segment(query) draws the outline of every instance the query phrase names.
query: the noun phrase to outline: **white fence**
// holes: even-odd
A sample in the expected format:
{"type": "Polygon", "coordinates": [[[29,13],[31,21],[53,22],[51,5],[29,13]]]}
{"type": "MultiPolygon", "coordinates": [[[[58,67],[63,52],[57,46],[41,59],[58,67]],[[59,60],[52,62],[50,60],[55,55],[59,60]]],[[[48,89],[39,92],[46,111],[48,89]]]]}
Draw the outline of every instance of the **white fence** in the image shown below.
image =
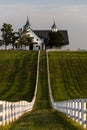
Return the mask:
{"type": "Polygon", "coordinates": [[[38,54],[37,69],[36,84],[35,89],[34,96],[31,102],[23,101],[15,102],[1,101],[0,102],[0,125],[4,125],[3,126],[10,123],[11,122],[15,121],[16,120],[25,113],[31,111],[34,105],[36,97],[37,89],[38,82],[39,70],[39,64],[40,50],[38,54]]]}
{"type": "Polygon", "coordinates": [[[87,107],[86,109],[87,103],[87,99],[80,99],[70,100],[58,102],[55,102],[52,95],[50,81],[49,65],[48,56],[48,51],[46,52],[47,58],[47,65],[48,79],[49,90],[51,102],[52,103],[52,107],[57,110],[64,113],[69,117],[76,121],[77,122],[81,125],[82,125],[83,128],[86,128],[87,124],[86,126],[87,122],[87,107]]]}
{"type": "Polygon", "coordinates": [[[66,114],[67,116],[71,118],[77,122],[81,125],[82,125],[83,128],[86,128],[87,119],[86,118],[87,110],[86,109],[87,99],[75,99],[77,100],[72,100],[57,102],[55,102],[53,106],[55,109],[60,111],[66,114]]]}
{"type": "Polygon", "coordinates": [[[12,102],[0,101],[0,125],[5,125],[10,123],[11,122],[15,121],[17,119],[26,112],[31,111],[32,110],[33,102],[30,103],[25,101],[16,102],[12,102]]]}

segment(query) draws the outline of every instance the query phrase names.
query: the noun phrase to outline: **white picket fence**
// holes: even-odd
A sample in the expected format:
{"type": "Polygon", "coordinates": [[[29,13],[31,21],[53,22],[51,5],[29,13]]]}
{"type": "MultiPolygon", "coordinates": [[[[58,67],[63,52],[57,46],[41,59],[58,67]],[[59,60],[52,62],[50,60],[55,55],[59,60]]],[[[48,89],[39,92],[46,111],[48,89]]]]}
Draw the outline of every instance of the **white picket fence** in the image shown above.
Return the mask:
{"type": "Polygon", "coordinates": [[[36,83],[35,89],[34,96],[31,102],[23,101],[15,102],[1,101],[0,102],[0,125],[4,125],[3,126],[10,123],[11,122],[15,121],[16,120],[23,115],[23,114],[32,110],[36,99],[37,87],[38,83],[39,69],[39,64],[40,50],[38,54],[37,66],[37,70],[36,83]]]}
{"type": "Polygon", "coordinates": [[[59,111],[64,113],[69,117],[77,122],[81,125],[82,125],[83,128],[86,128],[87,127],[86,123],[87,125],[87,106],[86,108],[87,104],[87,99],[80,99],[70,100],[58,102],[55,102],[52,95],[50,81],[49,65],[48,54],[49,51],[46,52],[47,58],[47,64],[48,78],[48,84],[49,88],[50,98],[52,105],[53,108],[59,111]]]}

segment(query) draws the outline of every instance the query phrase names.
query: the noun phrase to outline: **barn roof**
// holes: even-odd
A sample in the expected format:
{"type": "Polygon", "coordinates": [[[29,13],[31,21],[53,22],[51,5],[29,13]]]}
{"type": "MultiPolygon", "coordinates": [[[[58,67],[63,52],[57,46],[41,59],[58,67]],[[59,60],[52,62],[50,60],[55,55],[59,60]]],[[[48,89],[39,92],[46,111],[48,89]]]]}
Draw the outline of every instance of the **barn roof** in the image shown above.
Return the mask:
{"type": "MultiPolygon", "coordinates": [[[[49,39],[49,35],[48,35],[50,31],[51,33],[51,30],[33,30],[36,35],[42,39],[44,39],[44,40],[46,44],[49,39]]],[[[58,30],[63,36],[65,42],[65,46],[67,44],[69,44],[68,31],[66,30],[58,30]]]]}

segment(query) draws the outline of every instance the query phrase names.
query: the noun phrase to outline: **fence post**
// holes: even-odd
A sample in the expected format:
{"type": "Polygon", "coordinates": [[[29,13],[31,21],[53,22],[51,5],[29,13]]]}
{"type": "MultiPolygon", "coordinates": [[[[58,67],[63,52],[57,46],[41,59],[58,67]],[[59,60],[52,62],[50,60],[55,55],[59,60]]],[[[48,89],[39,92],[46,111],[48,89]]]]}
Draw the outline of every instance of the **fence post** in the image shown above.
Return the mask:
{"type": "Polygon", "coordinates": [[[20,100],[19,105],[19,117],[21,116],[22,110],[21,112],[22,109],[21,108],[22,104],[20,100]]]}
{"type": "Polygon", "coordinates": [[[5,121],[5,101],[1,102],[3,103],[3,116],[2,114],[3,117],[2,122],[3,126],[4,126],[6,122],[5,121]]]}
{"type": "Polygon", "coordinates": [[[9,104],[10,103],[6,102],[6,123],[9,124],[9,104]]]}
{"type": "Polygon", "coordinates": [[[70,104],[70,118],[73,118],[73,101],[71,99],[70,104]]]}
{"type": "Polygon", "coordinates": [[[82,101],[82,127],[85,128],[86,128],[86,103],[84,99],[82,101]]]}
{"type": "Polygon", "coordinates": [[[81,126],[81,100],[79,100],[78,103],[78,122],[81,126]]]}
{"type": "Polygon", "coordinates": [[[3,101],[0,101],[0,125],[3,125],[3,122],[2,124],[3,120],[3,101]]]}
{"type": "Polygon", "coordinates": [[[69,101],[67,101],[67,114],[69,118],[70,113],[69,106],[69,104],[70,106],[69,101]]]}
{"type": "Polygon", "coordinates": [[[18,119],[18,102],[16,102],[15,105],[15,115],[16,113],[15,118],[16,119],[18,119]]]}
{"type": "Polygon", "coordinates": [[[20,118],[19,117],[19,103],[17,101],[15,105],[16,113],[16,119],[20,118]]]}
{"type": "Polygon", "coordinates": [[[73,121],[75,118],[75,114],[73,113],[75,113],[74,106],[75,102],[74,104],[74,100],[72,100],[72,117],[73,121]]]}
{"type": "Polygon", "coordinates": [[[78,122],[78,100],[76,100],[76,122],[78,122]]]}
{"type": "Polygon", "coordinates": [[[12,103],[8,102],[8,112],[9,122],[11,122],[11,104],[12,103]]]}
{"type": "Polygon", "coordinates": [[[72,118],[72,100],[70,100],[70,109],[69,107],[70,111],[70,118],[72,118]]]}
{"type": "Polygon", "coordinates": [[[12,101],[10,104],[10,110],[11,114],[10,121],[12,122],[13,121],[12,118],[13,114],[12,116],[13,112],[12,114],[12,101]]]}
{"type": "Polygon", "coordinates": [[[15,112],[14,103],[12,103],[12,112],[13,122],[15,119],[15,112]]]}
{"type": "Polygon", "coordinates": [[[65,101],[65,114],[67,114],[67,101],[65,101]]]}

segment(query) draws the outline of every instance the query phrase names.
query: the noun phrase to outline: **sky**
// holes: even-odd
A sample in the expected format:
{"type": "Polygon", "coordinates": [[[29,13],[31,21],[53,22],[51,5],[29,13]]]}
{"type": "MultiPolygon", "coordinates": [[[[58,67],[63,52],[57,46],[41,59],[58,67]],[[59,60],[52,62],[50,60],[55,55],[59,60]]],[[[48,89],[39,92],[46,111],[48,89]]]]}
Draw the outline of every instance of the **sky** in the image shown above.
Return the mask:
{"type": "Polygon", "coordinates": [[[72,49],[83,49],[87,50],[87,0],[0,0],[0,28],[2,27],[3,23],[8,23],[13,25],[13,28],[16,32],[19,28],[23,27],[26,22],[27,16],[28,16],[33,29],[51,29],[54,19],[59,30],[66,30],[68,31],[69,39],[69,46],[67,46],[67,48],[72,49]]]}

